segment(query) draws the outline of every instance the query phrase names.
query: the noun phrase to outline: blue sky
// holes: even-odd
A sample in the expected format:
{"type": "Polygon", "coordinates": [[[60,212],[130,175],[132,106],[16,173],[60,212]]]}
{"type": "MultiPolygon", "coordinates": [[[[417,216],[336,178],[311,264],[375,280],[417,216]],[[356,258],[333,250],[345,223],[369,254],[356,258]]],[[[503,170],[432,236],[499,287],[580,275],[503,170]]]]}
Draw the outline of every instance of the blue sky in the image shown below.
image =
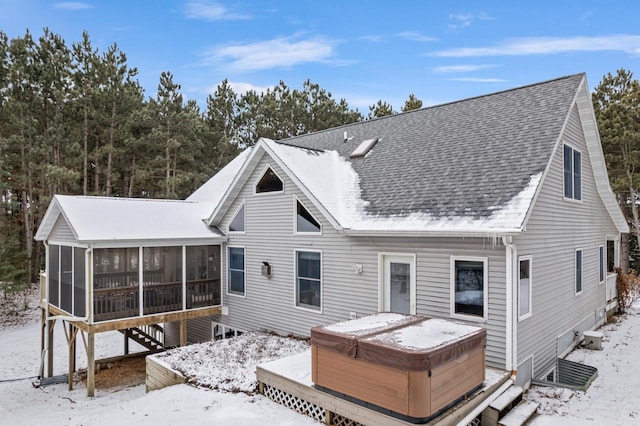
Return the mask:
{"type": "Polygon", "coordinates": [[[87,29],[94,45],[102,51],[115,42],[127,54],[129,65],[137,67],[146,96],[155,96],[160,72],[171,71],[186,98],[196,100],[201,104],[225,77],[239,93],[249,88],[261,90],[282,80],[291,88],[301,88],[303,81],[309,79],[366,114],[370,105],[381,99],[391,103],[397,111],[412,92],[427,106],[493,92],[585,71],[592,90],[605,74],[623,68],[640,73],[640,8],[635,1],[454,1],[269,1],[249,0],[231,1],[187,0],[183,1],[131,0],[57,2],[40,0],[0,0],[0,29],[11,38],[24,35],[27,28],[37,37],[45,26],[63,37],[68,45],[81,39],[82,31],[87,29]]]}

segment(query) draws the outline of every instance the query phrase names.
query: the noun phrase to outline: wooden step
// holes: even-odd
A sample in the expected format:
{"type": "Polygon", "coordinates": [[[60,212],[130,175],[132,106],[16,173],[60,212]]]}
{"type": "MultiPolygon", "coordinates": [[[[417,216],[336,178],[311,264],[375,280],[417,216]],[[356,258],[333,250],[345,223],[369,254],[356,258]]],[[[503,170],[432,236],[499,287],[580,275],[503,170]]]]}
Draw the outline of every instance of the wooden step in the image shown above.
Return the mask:
{"type": "Polygon", "coordinates": [[[523,401],[510,411],[506,416],[501,419],[498,424],[502,426],[521,426],[525,424],[536,412],[539,404],[532,401],[527,401],[523,401]]]}
{"type": "Polygon", "coordinates": [[[522,396],[524,391],[522,387],[513,385],[506,390],[497,398],[483,411],[482,418],[482,424],[488,426],[493,426],[497,425],[499,420],[507,414],[511,408],[515,406],[522,400],[522,396]]]}
{"type": "Polygon", "coordinates": [[[524,391],[522,387],[516,385],[509,387],[506,391],[490,404],[490,407],[498,411],[502,411],[506,408],[510,408],[512,406],[517,404],[521,398],[524,391]]]}

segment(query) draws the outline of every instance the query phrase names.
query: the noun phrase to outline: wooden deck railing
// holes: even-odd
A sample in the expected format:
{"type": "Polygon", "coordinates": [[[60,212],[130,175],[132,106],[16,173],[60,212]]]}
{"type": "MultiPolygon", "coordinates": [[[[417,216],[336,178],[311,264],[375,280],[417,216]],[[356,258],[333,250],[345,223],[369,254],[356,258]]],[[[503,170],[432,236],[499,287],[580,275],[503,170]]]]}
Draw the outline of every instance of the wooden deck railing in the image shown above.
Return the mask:
{"type": "MultiPolygon", "coordinates": [[[[108,288],[96,288],[92,291],[94,296],[93,311],[93,318],[95,322],[124,318],[140,316],[139,293],[139,285],[133,285],[108,288]]],[[[162,313],[183,310],[183,290],[182,281],[157,284],[143,284],[143,315],[162,313]]],[[[186,282],[186,289],[187,293],[186,308],[189,309],[220,305],[221,301],[220,279],[202,279],[186,282]]],[[[124,283],[120,276],[113,280],[104,280],[102,284],[124,283]]]]}
{"type": "Polygon", "coordinates": [[[187,309],[220,305],[221,303],[220,293],[221,294],[220,279],[202,279],[200,280],[187,281],[187,309]]]}

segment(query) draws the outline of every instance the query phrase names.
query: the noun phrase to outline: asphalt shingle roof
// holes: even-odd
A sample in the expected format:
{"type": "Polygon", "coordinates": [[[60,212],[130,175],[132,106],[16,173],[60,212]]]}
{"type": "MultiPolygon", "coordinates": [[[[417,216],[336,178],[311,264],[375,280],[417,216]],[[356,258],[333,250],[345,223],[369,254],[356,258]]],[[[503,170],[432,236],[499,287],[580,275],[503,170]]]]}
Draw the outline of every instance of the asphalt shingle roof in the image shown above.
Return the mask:
{"type": "Polygon", "coordinates": [[[280,141],[285,144],[325,150],[334,150],[351,162],[353,168],[359,176],[363,200],[368,202],[367,213],[380,216],[402,216],[414,213],[426,213],[433,217],[467,217],[476,219],[489,217],[498,208],[504,206],[527,186],[531,177],[544,171],[584,75],[577,74],[570,76],[497,93],[344,126],[280,141]],[[365,157],[350,158],[351,153],[364,139],[380,139],[365,157]],[[351,139],[344,143],[344,131],[351,139]]]}

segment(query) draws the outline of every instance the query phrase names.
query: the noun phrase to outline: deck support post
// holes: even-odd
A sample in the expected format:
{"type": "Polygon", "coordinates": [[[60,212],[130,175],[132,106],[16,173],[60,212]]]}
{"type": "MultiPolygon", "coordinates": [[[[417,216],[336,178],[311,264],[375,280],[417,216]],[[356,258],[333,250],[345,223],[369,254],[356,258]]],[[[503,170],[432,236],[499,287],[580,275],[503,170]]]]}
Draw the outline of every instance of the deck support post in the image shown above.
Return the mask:
{"type": "Polygon", "coordinates": [[[76,340],[77,334],[79,329],[74,326],[73,323],[69,322],[68,327],[68,334],[65,329],[66,336],[69,349],[68,365],[69,369],[68,378],[68,389],[69,391],[73,390],[73,377],[75,372],[76,362],[76,340]]]}
{"type": "Polygon", "coordinates": [[[333,425],[333,421],[334,413],[331,411],[327,409],[325,409],[325,424],[328,425],[333,425]]]}
{"type": "Polygon", "coordinates": [[[185,319],[181,319],[183,320],[180,320],[180,346],[186,346],[187,342],[187,323],[185,319]]]}
{"type": "Polygon", "coordinates": [[[87,397],[94,397],[95,389],[95,335],[93,331],[89,329],[88,333],[87,352],[87,377],[86,381],[87,387],[87,397]]]}
{"type": "Polygon", "coordinates": [[[40,349],[41,347],[40,353],[40,357],[41,363],[40,361],[39,377],[42,378],[44,377],[44,363],[42,358],[44,354],[46,342],[46,310],[43,308],[41,308],[41,317],[40,338],[41,342],[40,349]]]}
{"type": "Polygon", "coordinates": [[[127,355],[129,354],[129,337],[130,329],[125,329],[124,332],[124,354],[127,355]]]}
{"type": "Polygon", "coordinates": [[[55,320],[47,320],[47,331],[48,335],[47,354],[47,377],[53,377],[53,358],[54,336],[55,320]]]}

